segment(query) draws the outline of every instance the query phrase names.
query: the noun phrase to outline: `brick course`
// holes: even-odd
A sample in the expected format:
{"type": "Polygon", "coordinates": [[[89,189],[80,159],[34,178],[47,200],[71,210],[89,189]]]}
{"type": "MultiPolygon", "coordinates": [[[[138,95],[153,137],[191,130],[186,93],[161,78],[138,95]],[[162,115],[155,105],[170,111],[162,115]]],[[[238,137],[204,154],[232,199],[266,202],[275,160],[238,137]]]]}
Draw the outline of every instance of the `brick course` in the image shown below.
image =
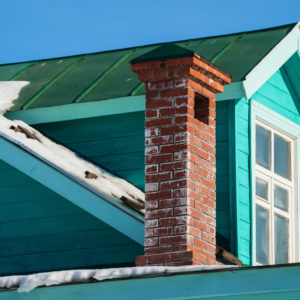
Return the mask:
{"type": "Polygon", "coordinates": [[[216,232],[215,171],[215,120],[216,113],[215,94],[223,91],[223,85],[231,82],[230,76],[201,57],[195,54],[194,57],[179,58],[160,61],[133,64],[130,69],[139,75],[139,80],[146,83],[146,138],[145,142],[146,166],[145,172],[146,184],[145,243],[145,255],[136,258],[136,266],[155,265],[178,266],[201,264],[218,264],[215,258],[216,245],[215,236],[216,232]]]}

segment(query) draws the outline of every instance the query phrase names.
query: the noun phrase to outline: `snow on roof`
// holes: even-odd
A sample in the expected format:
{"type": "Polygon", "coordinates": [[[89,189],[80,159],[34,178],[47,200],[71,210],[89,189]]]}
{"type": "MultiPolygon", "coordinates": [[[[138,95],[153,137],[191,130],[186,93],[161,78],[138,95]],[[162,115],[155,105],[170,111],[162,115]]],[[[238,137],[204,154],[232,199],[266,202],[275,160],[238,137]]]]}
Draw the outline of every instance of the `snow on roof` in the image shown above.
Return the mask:
{"type": "Polygon", "coordinates": [[[13,106],[13,101],[17,99],[22,88],[23,87],[29,84],[29,82],[25,81],[15,81],[17,82],[11,81],[0,81],[0,114],[3,114],[13,106]]]}
{"type": "Polygon", "coordinates": [[[218,265],[206,266],[203,265],[199,266],[168,267],[157,267],[159,266],[150,267],[117,268],[107,269],[83,270],[75,270],[40,273],[31,275],[15,276],[0,277],[0,288],[18,288],[18,292],[28,292],[39,286],[50,286],[73,282],[81,282],[88,281],[92,278],[101,281],[111,279],[142,276],[153,275],[158,275],[176,273],[183,273],[210,270],[223,269],[236,268],[240,266],[229,265],[223,266],[218,265]]]}
{"type": "Polygon", "coordinates": [[[74,153],[61,145],[54,143],[39,132],[25,123],[17,120],[13,121],[7,119],[2,115],[13,105],[13,101],[18,98],[19,93],[22,87],[30,82],[15,82],[0,82],[0,136],[1,136],[19,145],[23,145],[28,148],[34,153],[62,169],[71,175],[77,178],[91,187],[121,203],[123,202],[120,198],[124,197],[132,200],[139,204],[145,197],[143,192],[125,180],[118,177],[80,158],[74,153]],[[29,138],[23,132],[19,132],[18,128],[25,129],[34,136],[37,140],[29,138]],[[97,179],[86,178],[87,171],[96,175],[97,179]],[[10,128],[17,128],[17,130],[13,130],[10,128]]]}

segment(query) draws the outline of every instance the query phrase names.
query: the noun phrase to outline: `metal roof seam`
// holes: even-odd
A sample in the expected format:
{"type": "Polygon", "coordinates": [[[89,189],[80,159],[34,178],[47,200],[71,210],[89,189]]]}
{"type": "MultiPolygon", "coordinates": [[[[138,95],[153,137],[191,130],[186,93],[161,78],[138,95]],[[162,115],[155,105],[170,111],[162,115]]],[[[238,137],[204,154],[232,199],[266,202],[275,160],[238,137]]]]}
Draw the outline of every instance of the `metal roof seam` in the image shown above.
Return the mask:
{"type": "Polygon", "coordinates": [[[239,40],[247,33],[245,32],[240,36],[236,38],[236,39],[232,41],[227,45],[217,54],[209,61],[212,63],[213,63],[222,55],[230,48],[239,40]]]}
{"type": "Polygon", "coordinates": [[[10,79],[7,81],[12,81],[22,74],[28,69],[37,63],[39,62],[37,61],[36,61],[32,63],[23,69],[15,75],[10,79]]]}
{"type": "Polygon", "coordinates": [[[60,73],[56,76],[45,86],[36,94],[27,102],[20,108],[24,110],[25,110],[42,95],[47,89],[51,86],[59,79],[70,70],[74,67],[81,61],[88,56],[83,56],[85,57],[82,57],[70,65],[60,73]]]}
{"type": "Polygon", "coordinates": [[[136,48],[130,51],[120,59],[116,62],[102,74],[87,88],[72,102],[77,103],[78,103],[102,80],[116,67],[129,56],[138,49],[136,48]]]}

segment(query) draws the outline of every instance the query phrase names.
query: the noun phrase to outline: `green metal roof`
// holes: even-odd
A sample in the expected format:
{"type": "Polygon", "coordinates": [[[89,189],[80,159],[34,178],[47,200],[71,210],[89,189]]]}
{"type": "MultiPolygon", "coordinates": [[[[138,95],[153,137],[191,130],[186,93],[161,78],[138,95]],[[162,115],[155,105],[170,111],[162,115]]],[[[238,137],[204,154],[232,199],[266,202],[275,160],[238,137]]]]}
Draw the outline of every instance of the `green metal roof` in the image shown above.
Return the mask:
{"type": "MultiPolygon", "coordinates": [[[[137,75],[131,72],[129,62],[165,44],[156,44],[147,46],[75,56],[12,64],[0,65],[0,81],[16,80],[21,81],[27,81],[31,83],[23,88],[12,110],[30,109],[76,103],[88,102],[137,95],[145,94],[144,84],[140,83],[137,75]]],[[[177,42],[175,44],[197,53],[232,75],[232,82],[243,80],[248,73],[286,36],[297,23],[288,25],[256,31],[252,31],[228,35],[209,37],[177,42]]]]}

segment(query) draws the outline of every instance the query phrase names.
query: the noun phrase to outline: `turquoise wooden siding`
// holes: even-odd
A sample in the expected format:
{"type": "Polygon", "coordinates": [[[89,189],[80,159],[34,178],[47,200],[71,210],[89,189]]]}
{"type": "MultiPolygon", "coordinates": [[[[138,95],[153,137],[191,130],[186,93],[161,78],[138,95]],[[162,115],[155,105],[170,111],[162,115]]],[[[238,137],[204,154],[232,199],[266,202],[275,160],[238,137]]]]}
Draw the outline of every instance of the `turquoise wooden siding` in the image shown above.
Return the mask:
{"type": "Polygon", "coordinates": [[[121,114],[109,116],[77,120],[35,125],[37,129],[62,144],[86,157],[94,163],[107,169],[111,172],[127,180],[143,190],[144,190],[144,133],[144,112],[137,112],[135,113],[121,114]]]}
{"type": "MultiPolygon", "coordinates": [[[[234,198],[237,206],[236,243],[236,252],[239,258],[246,264],[251,264],[251,223],[250,178],[250,157],[251,153],[249,153],[251,140],[250,141],[249,102],[243,99],[235,100],[235,135],[236,167],[236,195],[234,198]]],[[[299,59],[296,54],[283,66],[251,97],[258,102],[296,123],[300,125],[300,102],[297,94],[299,87],[295,83],[299,83],[299,78],[294,78],[297,76],[296,71],[293,78],[291,76],[293,69],[299,69],[300,65],[299,59]]]]}
{"type": "Polygon", "coordinates": [[[217,232],[218,234],[217,239],[217,243],[230,251],[231,245],[223,241],[219,238],[219,234],[229,240],[231,239],[230,227],[229,192],[229,121],[229,101],[223,101],[221,102],[217,102],[216,117],[216,164],[217,168],[216,179],[216,186],[217,188],[216,193],[217,209],[216,214],[217,232]]]}
{"type": "Polygon", "coordinates": [[[143,254],[143,247],[72,203],[3,161],[0,161],[0,271],[0,276],[16,274],[68,269],[109,267],[114,265],[123,266],[134,266],[135,256],[143,254]]]}
{"type": "MultiPolygon", "coordinates": [[[[234,229],[236,232],[236,238],[235,253],[246,265],[250,265],[251,261],[251,221],[250,186],[250,146],[249,141],[250,137],[249,124],[249,103],[243,99],[235,100],[234,110],[235,122],[235,134],[234,138],[235,144],[235,182],[236,186],[235,197],[232,202],[236,201],[236,216],[235,214],[236,222],[234,229]]],[[[231,215],[235,215],[233,211],[231,215]]]]}

